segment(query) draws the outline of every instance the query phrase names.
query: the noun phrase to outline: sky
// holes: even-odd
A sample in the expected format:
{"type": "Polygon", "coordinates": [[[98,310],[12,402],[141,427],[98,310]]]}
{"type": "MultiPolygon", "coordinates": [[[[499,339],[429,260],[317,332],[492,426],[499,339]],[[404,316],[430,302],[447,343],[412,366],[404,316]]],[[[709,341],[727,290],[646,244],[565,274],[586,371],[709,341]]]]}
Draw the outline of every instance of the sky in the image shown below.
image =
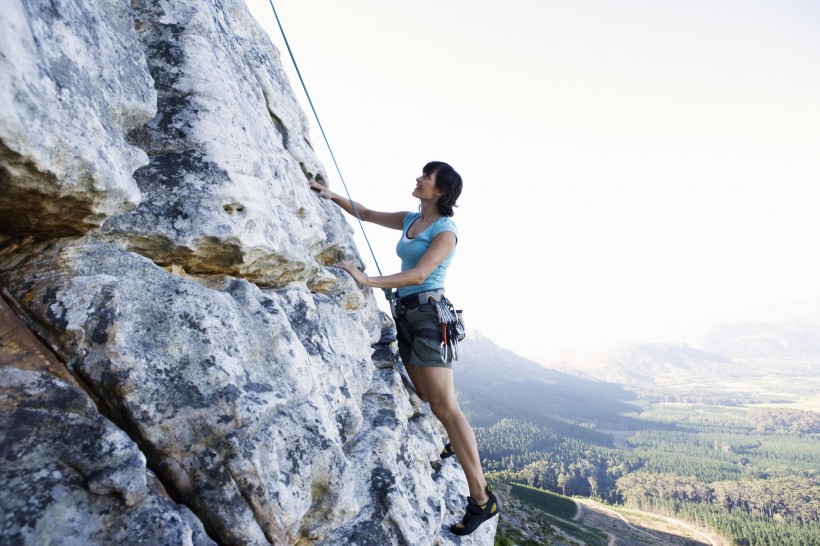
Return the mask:
{"type": "MultiPolygon", "coordinates": [[[[464,190],[454,217],[460,232],[457,254],[447,276],[447,294],[472,327],[505,348],[542,363],[576,348],[609,343],[681,342],[719,322],[769,306],[820,297],[820,4],[811,0],[668,0],[507,1],[278,0],[274,3],[352,199],[378,211],[416,210],[418,202],[410,195],[423,165],[430,160],[448,161],[464,178],[464,190]]],[[[312,115],[267,0],[247,0],[249,8],[271,37],[308,116],[312,115]]],[[[399,233],[366,223],[364,229],[384,275],[400,270],[395,246],[399,233]]],[[[311,135],[335,192],[346,194],[314,120],[311,135]]],[[[354,217],[350,219],[369,275],[378,272],[354,217]]]]}

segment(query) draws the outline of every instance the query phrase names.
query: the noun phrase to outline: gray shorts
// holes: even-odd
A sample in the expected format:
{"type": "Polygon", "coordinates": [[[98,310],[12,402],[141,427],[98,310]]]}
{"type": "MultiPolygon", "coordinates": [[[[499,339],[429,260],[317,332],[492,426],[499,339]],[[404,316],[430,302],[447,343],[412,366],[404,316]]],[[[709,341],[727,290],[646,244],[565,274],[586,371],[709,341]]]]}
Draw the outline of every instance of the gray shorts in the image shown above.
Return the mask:
{"type": "Polygon", "coordinates": [[[440,333],[441,329],[435,308],[430,304],[422,304],[415,308],[407,309],[404,314],[404,318],[397,320],[399,355],[404,363],[420,366],[435,367],[440,367],[452,369],[452,354],[448,354],[447,362],[442,362],[441,353],[441,340],[440,333]],[[438,332],[438,339],[430,339],[432,332],[438,332]],[[421,332],[425,331],[423,335],[414,335],[413,332],[421,332]]]}

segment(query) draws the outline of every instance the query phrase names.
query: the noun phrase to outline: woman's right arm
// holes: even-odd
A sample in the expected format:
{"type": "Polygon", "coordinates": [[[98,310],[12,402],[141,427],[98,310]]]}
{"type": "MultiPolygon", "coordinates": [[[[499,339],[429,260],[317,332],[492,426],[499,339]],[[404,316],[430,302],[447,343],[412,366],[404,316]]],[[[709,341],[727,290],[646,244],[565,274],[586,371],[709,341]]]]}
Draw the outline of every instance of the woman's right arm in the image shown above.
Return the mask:
{"type": "Polygon", "coordinates": [[[338,205],[350,215],[355,216],[357,211],[361,220],[373,223],[389,228],[399,230],[403,230],[403,222],[407,212],[384,212],[374,211],[365,207],[357,202],[354,202],[332,191],[327,187],[309,179],[310,189],[317,193],[323,198],[328,199],[338,205]]]}

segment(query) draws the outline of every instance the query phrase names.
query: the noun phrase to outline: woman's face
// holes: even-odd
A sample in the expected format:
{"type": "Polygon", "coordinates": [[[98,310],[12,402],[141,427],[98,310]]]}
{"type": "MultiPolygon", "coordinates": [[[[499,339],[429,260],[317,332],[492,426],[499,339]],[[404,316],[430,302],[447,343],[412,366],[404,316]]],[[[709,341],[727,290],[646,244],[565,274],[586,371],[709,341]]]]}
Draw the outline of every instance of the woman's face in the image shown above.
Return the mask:
{"type": "Polygon", "coordinates": [[[443,195],[442,191],[436,187],[436,172],[431,173],[425,173],[416,179],[416,187],[412,194],[413,196],[422,200],[436,200],[443,195]]]}

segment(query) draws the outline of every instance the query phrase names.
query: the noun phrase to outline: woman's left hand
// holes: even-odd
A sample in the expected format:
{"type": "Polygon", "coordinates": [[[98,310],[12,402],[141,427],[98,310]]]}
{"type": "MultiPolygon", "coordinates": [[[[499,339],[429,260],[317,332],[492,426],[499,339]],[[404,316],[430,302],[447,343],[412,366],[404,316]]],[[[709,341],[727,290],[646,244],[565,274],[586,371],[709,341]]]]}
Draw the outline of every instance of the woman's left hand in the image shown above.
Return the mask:
{"type": "Polygon", "coordinates": [[[355,282],[361,286],[365,286],[368,276],[364,273],[352,262],[349,261],[339,262],[334,267],[338,267],[346,271],[351,275],[355,282]]]}

